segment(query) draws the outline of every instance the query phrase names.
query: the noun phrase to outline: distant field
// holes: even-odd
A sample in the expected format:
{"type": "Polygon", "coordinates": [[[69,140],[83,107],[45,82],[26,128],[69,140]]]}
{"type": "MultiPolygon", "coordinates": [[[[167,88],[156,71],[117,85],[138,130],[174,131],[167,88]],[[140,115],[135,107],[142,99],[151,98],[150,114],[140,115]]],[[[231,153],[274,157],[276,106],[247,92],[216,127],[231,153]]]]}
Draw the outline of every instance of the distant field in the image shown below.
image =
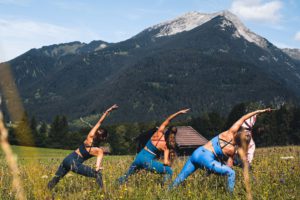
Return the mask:
{"type": "MultiPolygon", "coordinates": [[[[54,174],[62,159],[72,151],[50,149],[23,147],[14,146],[13,149],[17,156],[20,170],[20,174],[26,193],[28,199],[44,199],[48,198],[63,199],[166,199],[245,199],[246,197],[243,182],[242,171],[239,167],[234,169],[237,171],[235,192],[231,197],[226,191],[226,178],[213,175],[206,177],[204,171],[199,170],[187,179],[184,185],[170,192],[167,192],[167,186],[163,186],[159,185],[161,178],[159,174],[147,173],[143,171],[131,177],[127,185],[120,187],[115,184],[115,180],[125,172],[133,160],[134,156],[105,156],[103,165],[105,169],[103,171],[105,186],[105,191],[100,191],[97,186],[94,179],[83,177],[70,172],[57,186],[53,192],[49,192],[46,188],[47,183],[54,174]]],[[[289,146],[287,147],[261,148],[257,150],[251,175],[252,190],[254,199],[300,199],[300,146],[289,146]],[[292,157],[292,159],[283,159],[280,157],[292,157]]],[[[14,194],[11,189],[11,177],[4,158],[2,150],[0,150],[0,200],[14,199],[14,194]]],[[[176,161],[174,167],[174,174],[173,179],[178,174],[184,164],[185,158],[181,158],[176,161]]],[[[86,164],[94,167],[95,158],[91,158],[86,164]]]]}

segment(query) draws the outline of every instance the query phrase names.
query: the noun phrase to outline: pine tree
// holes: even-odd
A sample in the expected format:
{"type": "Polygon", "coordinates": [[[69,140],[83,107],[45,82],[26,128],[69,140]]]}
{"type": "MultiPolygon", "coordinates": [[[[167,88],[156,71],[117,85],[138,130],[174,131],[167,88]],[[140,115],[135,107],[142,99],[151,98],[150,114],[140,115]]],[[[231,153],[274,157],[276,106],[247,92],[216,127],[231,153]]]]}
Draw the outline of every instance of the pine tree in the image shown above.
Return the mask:
{"type": "Polygon", "coordinates": [[[53,122],[52,122],[50,130],[49,135],[50,142],[52,147],[61,147],[59,148],[66,146],[66,141],[65,140],[67,136],[68,132],[69,129],[67,120],[65,116],[59,117],[61,116],[56,116],[53,122]]]}
{"type": "Polygon", "coordinates": [[[38,146],[37,139],[38,137],[37,124],[35,117],[33,116],[30,121],[30,128],[32,135],[32,136],[34,140],[36,145],[38,146]]]}
{"type": "Polygon", "coordinates": [[[290,137],[291,144],[299,145],[300,143],[300,108],[294,108],[293,111],[293,120],[291,122],[291,126],[292,130],[290,134],[289,135],[289,139],[290,137]]]}
{"type": "Polygon", "coordinates": [[[43,121],[39,129],[38,133],[37,142],[36,141],[37,146],[44,147],[48,146],[47,145],[47,124],[44,122],[43,121]]]}

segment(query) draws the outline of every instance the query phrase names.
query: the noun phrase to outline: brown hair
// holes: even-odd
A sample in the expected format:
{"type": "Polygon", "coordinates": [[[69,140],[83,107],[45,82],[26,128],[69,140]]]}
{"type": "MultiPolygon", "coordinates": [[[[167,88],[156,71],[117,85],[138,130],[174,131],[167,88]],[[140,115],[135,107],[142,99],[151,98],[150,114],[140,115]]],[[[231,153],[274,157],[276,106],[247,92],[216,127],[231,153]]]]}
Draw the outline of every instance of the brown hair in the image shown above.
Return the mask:
{"type": "Polygon", "coordinates": [[[169,127],[165,134],[165,138],[167,145],[168,149],[175,149],[176,147],[176,142],[175,137],[176,139],[177,128],[173,126],[172,126],[170,127],[169,127]]]}
{"type": "Polygon", "coordinates": [[[165,134],[165,136],[166,144],[168,148],[170,153],[169,152],[169,157],[171,164],[173,163],[176,157],[176,150],[175,152],[176,146],[176,140],[177,128],[174,126],[170,126],[172,127],[169,127],[165,134]]]}
{"type": "Polygon", "coordinates": [[[241,126],[238,131],[237,134],[236,133],[234,140],[235,138],[235,143],[240,147],[244,148],[245,149],[247,148],[251,140],[251,135],[249,130],[241,126]]]}
{"type": "Polygon", "coordinates": [[[96,132],[96,133],[93,138],[93,146],[99,146],[101,142],[106,140],[108,136],[108,134],[107,130],[103,128],[99,128],[96,132]]]}

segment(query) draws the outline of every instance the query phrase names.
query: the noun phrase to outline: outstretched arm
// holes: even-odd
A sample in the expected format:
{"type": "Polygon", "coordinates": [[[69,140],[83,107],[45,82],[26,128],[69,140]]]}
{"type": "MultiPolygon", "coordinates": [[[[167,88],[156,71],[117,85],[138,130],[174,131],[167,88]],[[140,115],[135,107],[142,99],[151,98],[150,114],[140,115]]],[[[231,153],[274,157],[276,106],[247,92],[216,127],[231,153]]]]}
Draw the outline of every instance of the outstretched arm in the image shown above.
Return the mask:
{"type": "Polygon", "coordinates": [[[104,120],[111,111],[118,108],[119,107],[115,104],[112,106],[104,112],[104,113],[96,124],[91,130],[88,135],[88,137],[93,137],[98,129],[101,125],[104,120]]]}
{"type": "Polygon", "coordinates": [[[244,122],[246,120],[255,115],[266,112],[269,112],[273,109],[268,108],[267,109],[259,110],[249,113],[243,116],[237,121],[233,124],[233,125],[229,130],[229,132],[234,133],[236,133],[242,125],[244,122]]]}
{"type": "Polygon", "coordinates": [[[157,132],[158,133],[158,137],[162,137],[160,136],[164,134],[164,130],[168,124],[169,124],[171,120],[175,118],[177,116],[181,114],[183,114],[187,113],[190,109],[185,109],[181,110],[169,116],[160,126],[157,132]]]}

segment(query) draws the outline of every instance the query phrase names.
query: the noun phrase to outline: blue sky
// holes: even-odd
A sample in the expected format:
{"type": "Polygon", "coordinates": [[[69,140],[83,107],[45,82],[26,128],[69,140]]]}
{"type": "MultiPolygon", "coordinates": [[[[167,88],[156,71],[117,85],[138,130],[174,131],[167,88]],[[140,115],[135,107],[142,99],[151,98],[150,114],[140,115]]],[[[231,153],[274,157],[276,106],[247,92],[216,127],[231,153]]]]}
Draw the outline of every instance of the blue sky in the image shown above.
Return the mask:
{"type": "Polygon", "coordinates": [[[254,32],[266,38],[278,47],[300,48],[300,0],[125,0],[12,0],[0,0],[0,62],[9,60],[27,51],[32,48],[39,48],[43,46],[74,41],[89,42],[93,40],[103,40],[109,42],[117,42],[128,39],[148,27],[164,21],[172,19],[187,12],[194,11],[209,13],[217,12],[223,10],[228,10],[236,14],[247,27],[254,32]]]}

